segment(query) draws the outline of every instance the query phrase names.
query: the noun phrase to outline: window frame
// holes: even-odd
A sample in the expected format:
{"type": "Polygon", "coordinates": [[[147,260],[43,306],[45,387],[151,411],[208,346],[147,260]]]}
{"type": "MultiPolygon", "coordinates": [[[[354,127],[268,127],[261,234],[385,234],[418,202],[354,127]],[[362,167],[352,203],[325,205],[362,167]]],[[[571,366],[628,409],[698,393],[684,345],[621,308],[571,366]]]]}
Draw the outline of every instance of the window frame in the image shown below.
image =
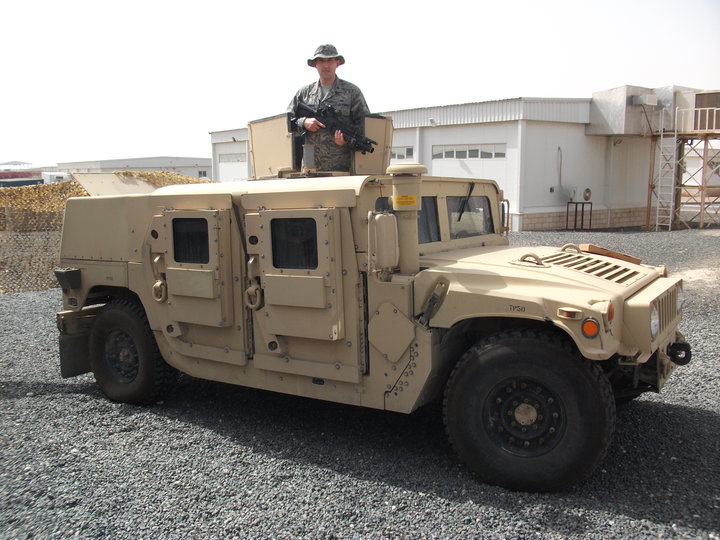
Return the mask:
{"type": "Polygon", "coordinates": [[[497,160],[506,159],[507,155],[507,143],[471,143],[467,144],[450,144],[432,145],[431,152],[432,160],[448,160],[452,159],[461,160],[497,160]]]}
{"type": "Polygon", "coordinates": [[[181,217],[171,217],[172,243],[173,248],[172,257],[174,262],[181,265],[208,265],[211,259],[210,248],[209,227],[208,220],[204,217],[197,217],[193,216],[181,217]],[[191,222],[198,223],[202,222],[205,226],[203,231],[196,230],[192,231],[179,231],[176,225],[184,224],[188,224],[191,222]],[[190,251],[199,251],[202,257],[185,257],[181,260],[178,256],[190,251]],[[183,234],[193,237],[191,238],[183,238],[183,234]],[[197,243],[203,237],[204,242],[197,243]]]}
{"type": "Polygon", "coordinates": [[[414,146],[392,146],[391,149],[391,159],[400,160],[408,160],[414,158],[414,146]],[[402,152],[402,156],[398,156],[400,152],[402,152]]]}

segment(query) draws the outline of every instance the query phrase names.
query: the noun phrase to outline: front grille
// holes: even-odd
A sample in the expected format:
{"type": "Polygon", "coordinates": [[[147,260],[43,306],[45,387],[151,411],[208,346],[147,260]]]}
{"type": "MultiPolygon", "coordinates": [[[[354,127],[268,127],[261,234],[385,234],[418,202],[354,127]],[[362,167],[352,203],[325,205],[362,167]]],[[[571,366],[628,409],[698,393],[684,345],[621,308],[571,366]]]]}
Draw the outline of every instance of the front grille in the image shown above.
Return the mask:
{"type": "Polygon", "coordinates": [[[559,266],[598,277],[621,285],[628,286],[642,278],[644,274],[635,269],[629,268],[621,263],[602,260],[587,255],[574,253],[559,253],[542,259],[543,263],[559,266]]]}
{"type": "Polygon", "coordinates": [[[670,325],[674,323],[675,319],[679,314],[677,307],[678,286],[666,291],[654,301],[658,311],[660,322],[660,333],[664,332],[670,325]]]}

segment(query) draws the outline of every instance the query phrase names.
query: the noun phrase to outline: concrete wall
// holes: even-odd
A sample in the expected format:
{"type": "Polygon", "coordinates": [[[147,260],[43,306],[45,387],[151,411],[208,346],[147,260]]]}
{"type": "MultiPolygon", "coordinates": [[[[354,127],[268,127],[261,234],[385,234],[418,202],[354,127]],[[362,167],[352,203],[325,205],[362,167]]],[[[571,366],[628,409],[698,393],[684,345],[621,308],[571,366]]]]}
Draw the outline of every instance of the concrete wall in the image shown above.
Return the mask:
{"type": "Polygon", "coordinates": [[[519,210],[526,213],[530,212],[551,211],[558,208],[565,210],[566,203],[570,199],[569,188],[577,188],[576,200],[582,200],[582,191],[587,188],[591,188],[593,202],[604,203],[605,138],[599,137],[587,137],[584,133],[584,125],[535,122],[528,122],[526,128],[521,150],[522,156],[522,171],[519,210]]]}
{"type": "MultiPolygon", "coordinates": [[[[582,192],[589,187],[592,193],[592,228],[634,227],[644,225],[646,220],[647,189],[652,141],[647,137],[611,137],[585,136],[583,126],[539,123],[529,123],[523,145],[522,184],[520,207],[523,214],[519,228],[529,230],[564,228],[568,222],[571,229],[575,219],[575,206],[571,205],[568,219],[569,188],[577,187],[575,201],[583,201],[582,192]],[[560,173],[560,147],[562,154],[562,167],[560,173]]],[[[588,228],[591,216],[586,215],[584,226],[588,228]]]]}

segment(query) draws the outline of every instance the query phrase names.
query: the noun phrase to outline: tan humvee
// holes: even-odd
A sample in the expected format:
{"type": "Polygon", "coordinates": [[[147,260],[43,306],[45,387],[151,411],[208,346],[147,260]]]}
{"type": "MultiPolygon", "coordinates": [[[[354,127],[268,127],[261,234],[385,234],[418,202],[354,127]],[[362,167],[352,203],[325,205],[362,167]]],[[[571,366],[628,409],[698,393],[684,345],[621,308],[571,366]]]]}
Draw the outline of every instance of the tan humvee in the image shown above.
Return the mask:
{"type": "MultiPolygon", "coordinates": [[[[665,270],[594,246],[512,247],[504,235],[502,195],[494,181],[423,176],[424,167],[414,164],[391,167],[386,173],[293,178],[292,158],[276,168],[254,140],[253,162],[285,178],[159,188],[146,194],[73,198],[67,202],[60,259],[65,267],[55,271],[63,290],[64,310],[59,315],[61,371],[65,378],[92,371],[103,392],[112,400],[142,404],[155,402],[164,394],[176,369],[196,377],[320,399],[406,413],[442,397],[449,440],[468,467],[486,481],[515,489],[558,490],[589,475],[605,454],[615,426],[615,404],[661,388],[675,366],[690,360],[690,349],[677,330],[683,301],[681,279],[666,276],[665,270]]],[[[380,121],[377,152],[355,160],[377,159],[386,166],[391,132],[380,121]]],[[[291,143],[269,146],[293,153],[291,143]]]]}

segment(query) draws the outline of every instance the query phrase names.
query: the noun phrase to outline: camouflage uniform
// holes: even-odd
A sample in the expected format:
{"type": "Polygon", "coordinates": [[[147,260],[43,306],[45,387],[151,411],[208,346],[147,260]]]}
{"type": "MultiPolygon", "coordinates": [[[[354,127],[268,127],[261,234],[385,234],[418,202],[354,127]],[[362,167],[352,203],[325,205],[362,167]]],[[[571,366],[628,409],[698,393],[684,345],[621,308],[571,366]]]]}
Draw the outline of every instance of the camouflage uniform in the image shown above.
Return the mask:
{"type": "Polygon", "coordinates": [[[315,146],[315,168],[320,171],[350,171],[351,151],[347,146],[337,146],[334,141],[334,134],[327,129],[321,129],[316,132],[307,132],[304,128],[303,123],[306,117],[297,117],[295,111],[298,103],[302,102],[311,107],[316,108],[321,102],[332,105],[338,112],[341,119],[358,129],[362,129],[362,118],[370,113],[360,88],[351,83],[337,78],[323,100],[320,82],[317,81],[300,89],[295,95],[288,108],[291,115],[291,124],[296,134],[305,135],[305,144],[311,144],[315,146]]]}

